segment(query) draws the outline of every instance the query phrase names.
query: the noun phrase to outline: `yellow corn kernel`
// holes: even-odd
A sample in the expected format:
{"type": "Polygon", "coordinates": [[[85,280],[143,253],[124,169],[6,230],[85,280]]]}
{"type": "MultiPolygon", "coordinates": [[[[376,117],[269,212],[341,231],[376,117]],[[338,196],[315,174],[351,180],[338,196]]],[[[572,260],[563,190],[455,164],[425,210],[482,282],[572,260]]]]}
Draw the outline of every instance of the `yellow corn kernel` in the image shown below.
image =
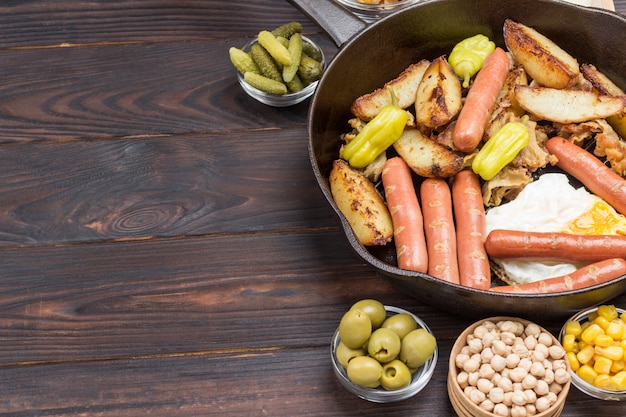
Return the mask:
{"type": "Polygon", "coordinates": [[[595,348],[591,345],[587,345],[576,354],[578,361],[582,364],[588,364],[592,359],[595,353],[595,348]]]}
{"type": "Polygon", "coordinates": [[[615,390],[616,391],[621,391],[626,390],[626,371],[621,371],[611,377],[611,389],[615,390]]]}
{"type": "Polygon", "coordinates": [[[565,334],[568,335],[578,336],[582,333],[582,328],[580,322],[572,320],[570,320],[566,322],[565,327],[565,334]]]}
{"type": "Polygon", "coordinates": [[[580,367],[580,364],[574,352],[566,352],[566,357],[572,370],[572,371],[576,372],[580,367]]]}
{"type": "Polygon", "coordinates": [[[615,346],[603,347],[597,346],[593,349],[595,354],[600,355],[598,359],[602,357],[607,358],[611,360],[618,360],[623,359],[624,355],[624,349],[619,346],[615,346]]]}
{"type": "Polygon", "coordinates": [[[583,341],[584,340],[579,340],[577,344],[578,350],[579,351],[585,348],[585,347],[590,344],[583,341]]]}
{"type": "MultiPolygon", "coordinates": [[[[581,324],[581,333],[588,327],[592,324],[592,321],[587,321],[582,323],[581,324]]],[[[591,320],[591,318],[589,319],[591,320]]]]}
{"type": "Polygon", "coordinates": [[[606,330],[605,329],[606,334],[615,340],[619,340],[623,339],[626,334],[626,323],[625,323],[618,319],[613,319],[610,323],[606,330]]]}
{"type": "Polygon", "coordinates": [[[597,311],[595,311],[593,312],[588,314],[587,319],[591,322],[596,319],[599,315],[597,311]]]}
{"type": "Polygon", "coordinates": [[[596,373],[600,374],[604,374],[608,375],[610,372],[611,367],[613,362],[612,360],[606,357],[599,357],[594,363],[593,368],[596,373]]]}
{"type": "Polygon", "coordinates": [[[615,374],[621,371],[626,370],[626,362],[623,358],[619,360],[615,361],[614,360],[610,370],[611,374],[615,374]]]}
{"type": "Polygon", "coordinates": [[[603,316],[598,316],[597,318],[593,320],[593,324],[597,324],[599,326],[605,331],[608,327],[610,323],[610,320],[603,316]]]}
{"type": "Polygon", "coordinates": [[[611,378],[608,374],[600,374],[595,377],[593,381],[593,385],[598,388],[605,389],[609,389],[612,383],[611,378]]]}
{"type": "Polygon", "coordinates": [[[587,365],[582,365],[578,370],[576,373],[582,380],[590,384],[593,384],[593,382],[598,375],[597,374],[593,369],[593,368],[587,365]]]}
{"type": "Polygon", "coordinates": [[[593,343],[595,346],[604,347],[613,346],[614,341],[612,337],[608,335],[604,334],[600,334],[602,335],[598,335],[594,340],[593,343]]]}
{"type": "Polygon", "coordinates": [[[581,334],[581,338],[584,342],[588,343],[592,343],[596,337],[600,335],[600,334],[604,334],[604,330],[595,322],[583,330],[581,334]]]}
{"type": "Polygon", "coordinates": [[[565,334],[562,341],[562,345],[566,352],[573,352],[576,345],[576,336],[573,334],[565,334]]]}
{"type": "Polygon", "coordinates": [[[609,321],[610,321],[618,317],[618,313],[616,307],[613,305],[603,305],[599,306],[597,311],[598,315],[599,316],[603,317],[609,321]]]}

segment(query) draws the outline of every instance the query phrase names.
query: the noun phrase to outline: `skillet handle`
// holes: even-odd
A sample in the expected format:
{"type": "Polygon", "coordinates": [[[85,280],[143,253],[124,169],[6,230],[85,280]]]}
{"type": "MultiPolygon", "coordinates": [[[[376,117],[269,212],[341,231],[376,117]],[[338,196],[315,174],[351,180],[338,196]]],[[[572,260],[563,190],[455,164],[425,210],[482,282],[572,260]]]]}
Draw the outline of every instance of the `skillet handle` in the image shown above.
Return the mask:
{"type": "Polygon", "coordinates": [[[352,37],[363,30],[367,24],[343,7],[332,0],[286,0],[299,9],[321,28],[334,42],[339,48],[352,37]]]}

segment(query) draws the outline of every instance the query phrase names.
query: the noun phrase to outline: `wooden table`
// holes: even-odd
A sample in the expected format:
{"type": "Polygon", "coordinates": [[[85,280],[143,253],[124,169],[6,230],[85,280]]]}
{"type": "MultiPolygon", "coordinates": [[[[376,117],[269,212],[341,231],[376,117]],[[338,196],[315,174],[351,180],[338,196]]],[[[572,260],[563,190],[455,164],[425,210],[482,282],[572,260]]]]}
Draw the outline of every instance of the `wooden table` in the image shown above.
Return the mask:
{"type": "MultiPolygon", "coordinates": [[[[450,315],[408,297],[354,255],[316,184],[308,161],[306,129],[308,102],[278,110],[253,101],[238,86],[227,54],[228,46],[244,44],[255,32],[293,20],[303,22],[305,34],[319,42],[331,58],[337,49],[318,28],[287,2],[266,0],[230,2],[219,1],[111,0],[78,2],[8,1],[0,3],[0,339],[0,412],[12,416],[264,416],[452,416],[446,389],[447,362],[452,342],[472,320],[450,315]],[[360,400],[341,387],[331,371],[328,342],[341,314],[351,303],[362,298],[373,298],[412,310],[429,324],[439,339],[440,357],[432,382],[416,398],[381,406],[360,400]]],[[[563,416],[623,415],[623,405],[593,400],[572,389],[563,416]]],[[[561,323],[547,321],[544,325],[556,333],[561,323]]],[[[617,0],[617,10],[626,13],[626,1],[617,0]]],[[[616,305],[626,306],[626,295],[615,298],[616,305]]]]}

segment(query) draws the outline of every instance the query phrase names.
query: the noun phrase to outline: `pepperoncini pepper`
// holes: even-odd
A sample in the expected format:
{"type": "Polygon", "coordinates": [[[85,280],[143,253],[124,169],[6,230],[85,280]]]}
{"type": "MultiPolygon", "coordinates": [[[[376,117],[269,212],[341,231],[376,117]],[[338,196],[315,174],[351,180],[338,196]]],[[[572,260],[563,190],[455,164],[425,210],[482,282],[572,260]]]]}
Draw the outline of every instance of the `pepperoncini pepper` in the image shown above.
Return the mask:
{"type": "Polygon", "coordinates": [[[457,75],[463,79],[463,87],[468,88],[471,77],[477,73],[481,69],[486,58],[489,54],[495,50],[495,43],[486,36],[479,34],[465,39],[454,46],[447,60],[457,75]]]}
{"type": "Polygon", "coordinates": [[[530,143],[530,134],[526,125],[521,122],[509,122],[499,129],[496,134],[489,139],[475,156],[472,162],[472,170],[479,175],[485,180],[490,180],[503,168],[512,161],[519,152],[530,143]]]}
{"type": "Polygon", "coordinates": [[[384,106],[376,116],[366,124],[356,137],[349,142],[343,149],[342,156],[349,164],[355,168],[363,168],[370,164],[373,160],[395,142],[402,134],[408,120],[407,111],[396,105],[395,97],[392,91],[392,97],[393,103],[384,106]]]}

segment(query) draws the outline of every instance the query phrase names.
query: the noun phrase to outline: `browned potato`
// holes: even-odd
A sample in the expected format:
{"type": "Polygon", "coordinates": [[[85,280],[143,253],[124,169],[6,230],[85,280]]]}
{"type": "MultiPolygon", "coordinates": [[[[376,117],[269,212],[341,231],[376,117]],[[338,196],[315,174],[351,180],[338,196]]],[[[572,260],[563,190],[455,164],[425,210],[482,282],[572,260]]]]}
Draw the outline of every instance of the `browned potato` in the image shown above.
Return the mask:
{"type": "Polygon", "coordinates": [[[463,157],[422,134],[418,129],[406,128],[402,135],[393,145],[396,151],[416,174],[424,177],[439,178],[443,178],[452,177],[462,169],[464,164],[463,157]]]}
{"type": "Polygon", "coordinates": [[[462,93],[461,84],[458,78],[444,56],[441,56],[433,61],[425,72],[417,89],[415,102],[416,116],[418,123],[430,128],[437,128],[448,123],[457,115],[461,108],[462,102],[462,93]]]}
{"type": "MultiPolygon", "coordinates": [[[[616,97],[622,97],[626,95],[623,90],[622,90],[594,66],[589,64],[583,64],[581,67],[581,71],[584,76],[600,94],[613,96],[616,97]]],[[[622,138],[626,138],[626,114],[623,113],[611,116],[606,120],[622,138]]]]}
{"type": "Polygon", "coordinates": [[[368,121],[375,117],[385,105],[392,104],[391,90],[396,98],[398,106],[405,109],[413,105],[415,101],[416,91],[424,73],[430,64],[430,61],[424,59],[408,67],[396,78],[386,83],[383,87],[356,99],[351,106],[351,110],[354,115],[363,120],[368,121]]]}
{"type": "Polygon", "coordinates": [[[606,118],[624,111],[626,104],[626,97],[613,97],[605,95],[599,95],[593,91],[571,90],[563,90],[544,87],[537,87],[518,85],[515,88],[515,96],[520,105],[530,113],[541,119],[564,124],[571,123],[579,123],[591,120],[606,118]]]}
{"type": "Polygon", "coordinates": [[[341,212],[346,218],[359,241],[365,246],[384,245],[391,241],[393,236],[393,226],[390,214],[383,200],[372,183],[359,171],[349,166],[345,160],[335,160],[329,178],[331,193],[336,204],[341,212]]]}
{"type": "Polygon", "coordinates": [[[517,61],[522,64],[527,72],[535,81],[543,86],[560,89],[571,88],[578,82],[580,73],[578,61],[548,38],[534,29],[512,20],[507,19],[504,24],[504,39],[507,47],[517,61]]]}
{"type": "Polygon", "coordinates": [[[527,75],[522,65],[518,64],[513,67],[509,72],[500,93],[496,104],[496,108],[492,114],[485,129],[483,140],[487,140],[492,136],[506,123],[513,120],[514,117],[522,117],[526,112],[519,104],[515,98],[515,94],[514,90],[516,85],[528,85],[528,80],[527,75]]]}

